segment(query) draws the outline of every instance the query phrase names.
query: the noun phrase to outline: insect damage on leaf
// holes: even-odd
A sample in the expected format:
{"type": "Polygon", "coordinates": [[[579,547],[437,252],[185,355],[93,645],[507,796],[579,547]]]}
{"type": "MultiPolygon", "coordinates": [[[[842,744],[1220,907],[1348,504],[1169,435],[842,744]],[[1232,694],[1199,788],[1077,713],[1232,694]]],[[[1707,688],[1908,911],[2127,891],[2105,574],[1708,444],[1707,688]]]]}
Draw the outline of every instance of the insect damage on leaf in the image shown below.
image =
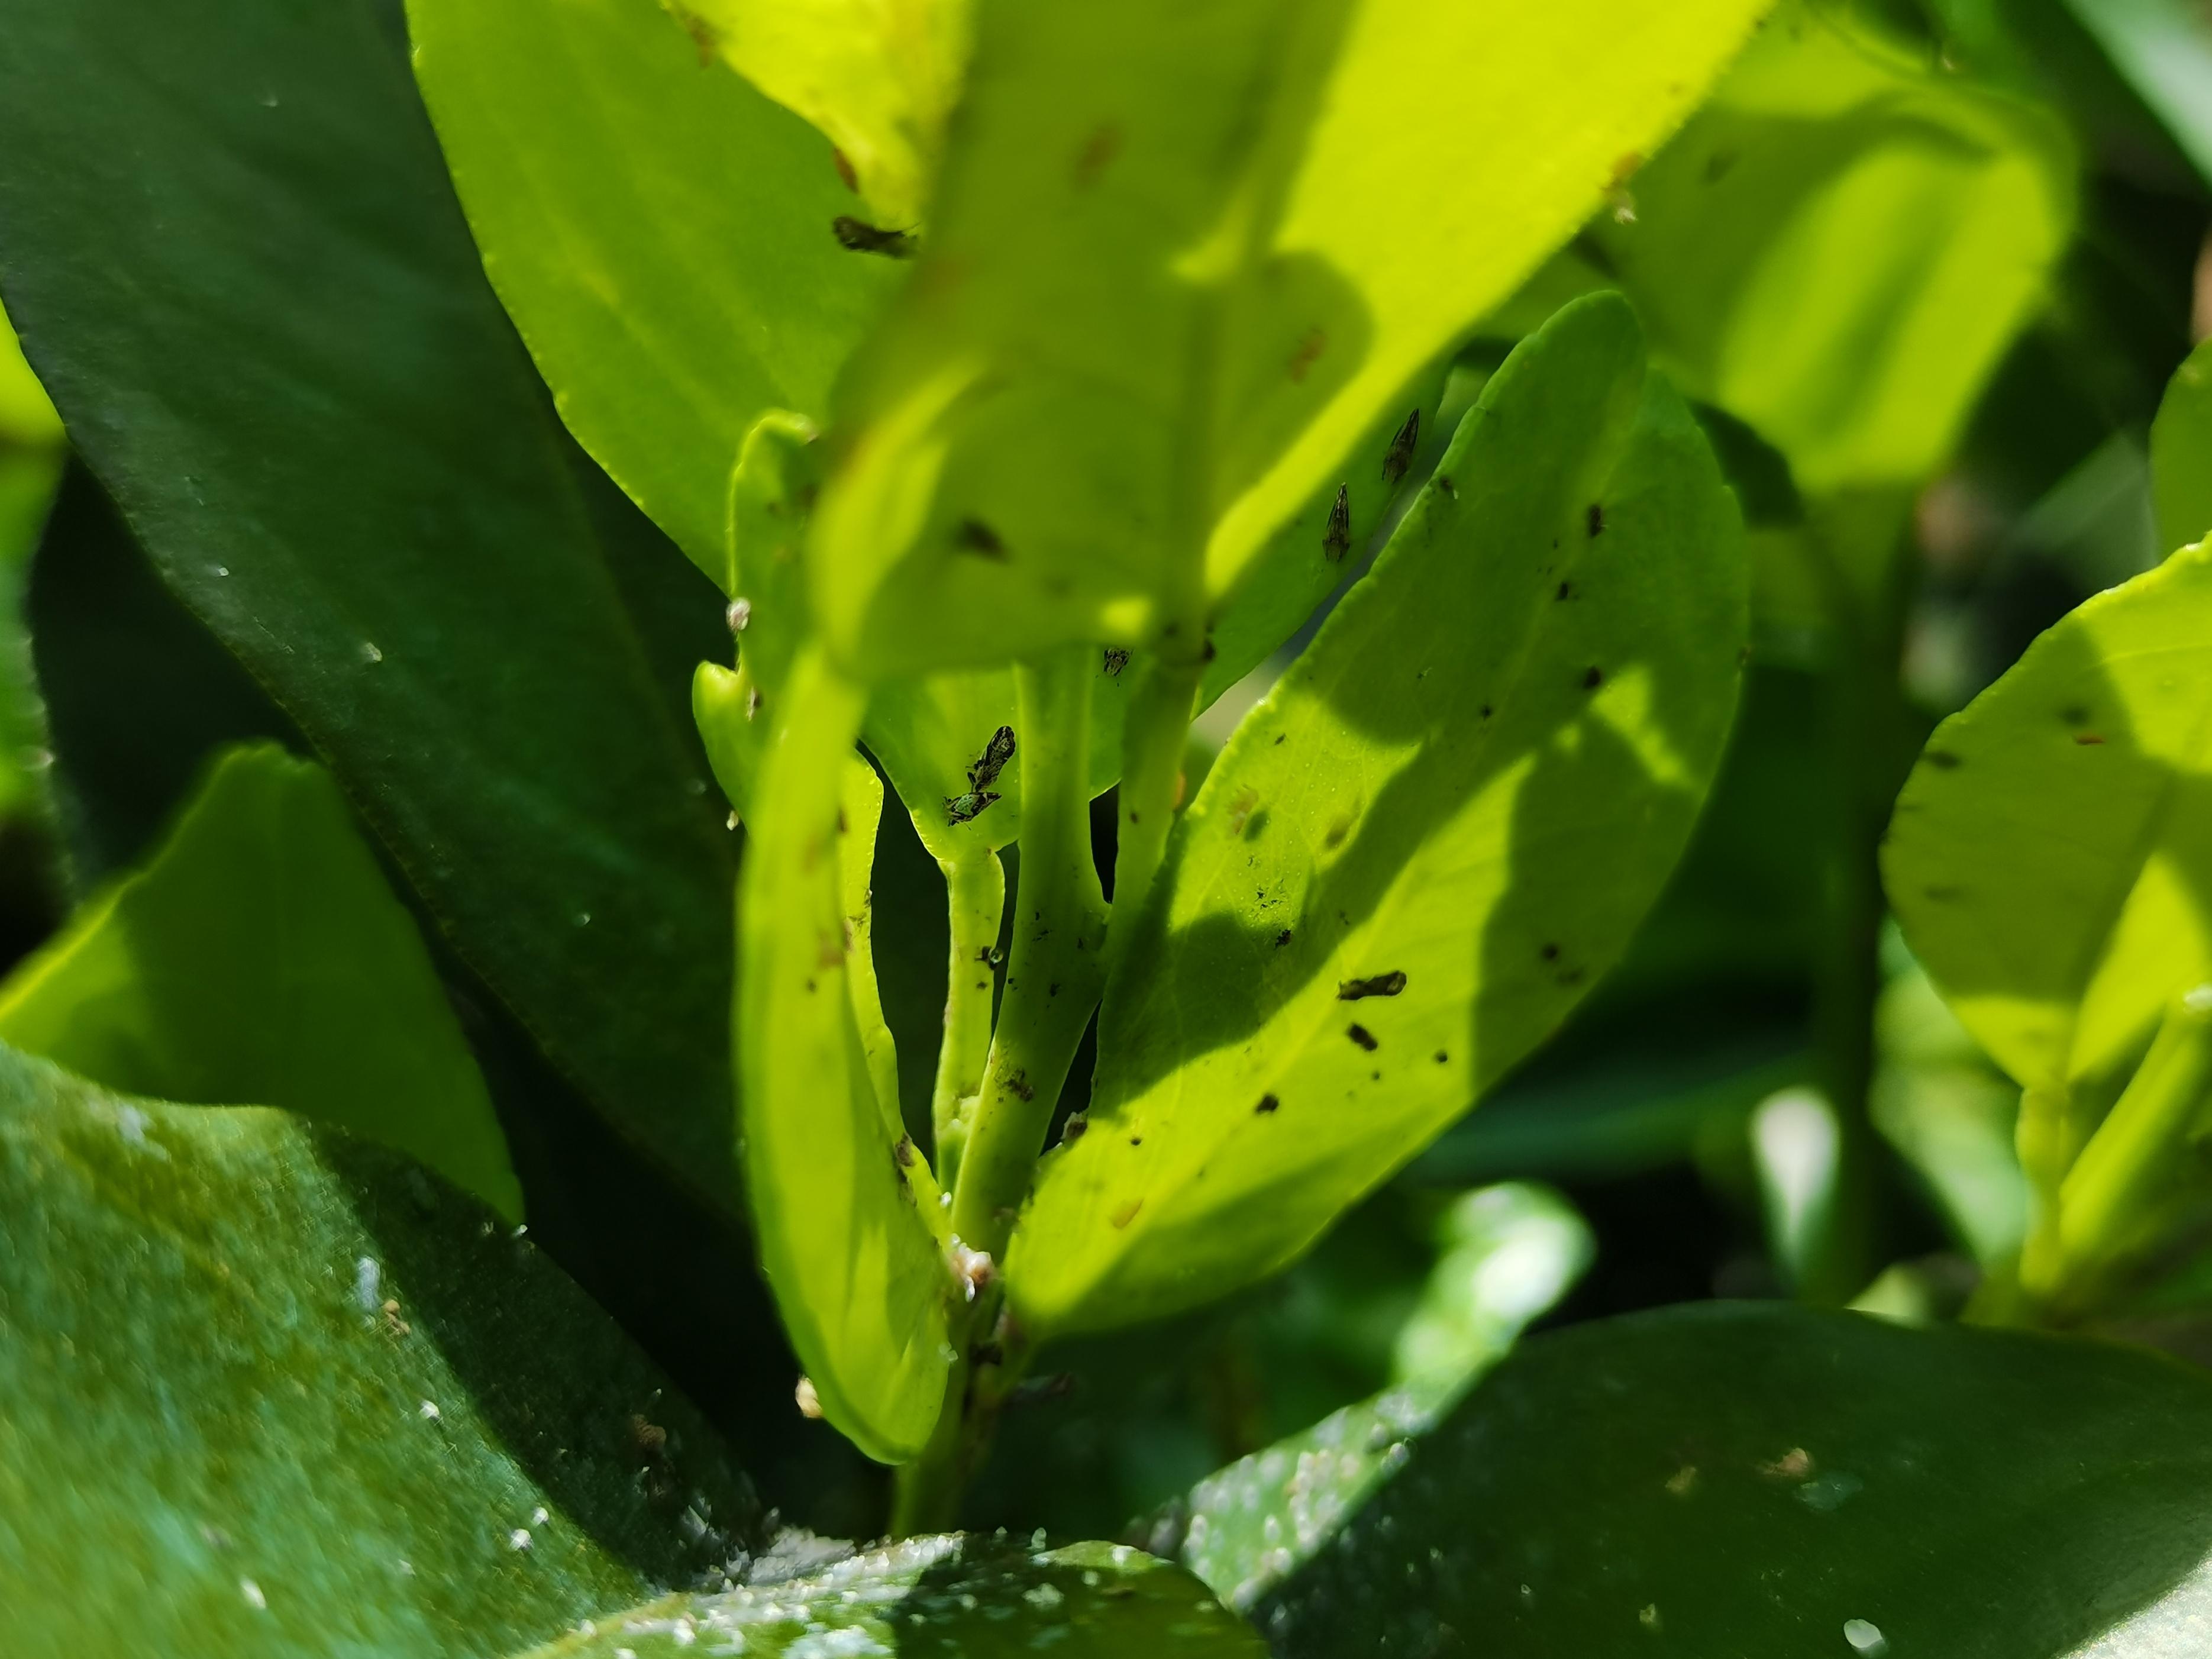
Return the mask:
{"type": "Polygon", "coordinates": [[[1332,561],[1340,561],[1348,553],[1351,544],[1348,483],[1340,485],[1328,514],[1322,544],[1324,551],[1332,561]]]}
{"type": "Polygon", "coordinates": [[[874,226],[851,216],[840,215],[831,221],[831,230],[841,246],[850,251],[876,254],[896,258],[912,258],[917,250],[917,240],[912,234],[874,226]]]}
{"type": "Polygon", "coordinates": [[[1341,981],[1336,994],[1340,1000],[1352,1001],[1375,996],[1392,997],[1400,994],[1407,984],[1407,975],[1401,970],[1394,970],[1384,974],[1341,981]]]}
{"type": "Polygon", "coordinates": [[[1419,439],[1420,421],[1419,410],[1417,407],[1410,412],[1393,438],[1382,462],[1382,475],[1387,483],[1395,485],[1402,480],[1409,469],[1419,439]]]}

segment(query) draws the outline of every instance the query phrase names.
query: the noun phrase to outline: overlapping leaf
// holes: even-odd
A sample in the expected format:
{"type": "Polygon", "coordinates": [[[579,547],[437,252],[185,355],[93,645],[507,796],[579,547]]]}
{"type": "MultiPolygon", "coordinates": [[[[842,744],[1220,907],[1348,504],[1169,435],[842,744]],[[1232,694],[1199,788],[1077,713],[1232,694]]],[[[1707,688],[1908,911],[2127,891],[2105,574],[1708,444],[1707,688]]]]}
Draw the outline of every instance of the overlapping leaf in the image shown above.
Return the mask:
{"type": "Polygon", "coordinates": [[[2200,345],[2174,374],[2166,388],[2151,430],[2150,453],[2160,546],[2166,551],[2204,539],[2212,531],[2212,346],[2200,345]]]}
{"type": "Polygon", "coordinates": [[[1733,709],[1747,605],[1740,523],[1701,434],[1671,390],[1644,374],[1642,338],[1626,304],[1604,295],[1577,303],[1528,340],[1491,382],[1370,577],[1349,596],[1283,683],[1241,726],[1176,831],[1157,891],[1105,999],[1089,1132],[1047,1164],[1007,1263],[1010,1295],[1040,1328],[1093,1328],[1167,1312],[1219,1293],[1289,1261],[1348,1203],[1414,1152],[1549,1032],[1615,959],[1677,858],[1718,760],[1733,709]]]}
{"type": "Polygon", "coordinates": [[[1067,639],[1146,641],[1157,631],[1193,657],[1208,599],[1227,593],[1297,504],[1339,485],[1357,496],[1376,486],[1340,470],[1356,437],[1407,396],[1421,369],[1588,213],[1631,156],[1664,137],[1732,51],[1759,7],[1730,0],[1656,9],[1600,0],[1509,12],[1318,0],[1292,8],[1247,3],[1205,11],[1151,0],[1102,9],[982,4],[968,87],[918,270],[840,393],[840,464],[816,522],[815,599],[846,666],[875,678],[1032,652],[1067,639]]]}

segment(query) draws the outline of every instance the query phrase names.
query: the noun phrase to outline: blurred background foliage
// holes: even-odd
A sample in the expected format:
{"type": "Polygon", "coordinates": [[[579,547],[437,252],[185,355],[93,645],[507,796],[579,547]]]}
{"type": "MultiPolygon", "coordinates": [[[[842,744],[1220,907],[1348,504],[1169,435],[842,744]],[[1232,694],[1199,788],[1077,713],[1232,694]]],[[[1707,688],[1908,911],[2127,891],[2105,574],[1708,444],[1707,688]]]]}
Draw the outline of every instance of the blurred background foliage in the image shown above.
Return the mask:
{"type": "MultiPolygon", "coordinates": [[[[2084,598],[2153,566],[2164,553],[2147,458],[2160,391],[2212,321],[2212,13],[2188,0],[1829,0],[1778,11],[1709,106],[1656,157],[1623,157],[1613,202],[1466,347],[1449,400],[1463,406],[1515,340],[1573,294],[1617,286],[1637,303],[1663,366],[1695,401],[1742,501],[1757,555],[1755,647],[1729,759],[1691,850],[1627,962],[1531,1064],[1272,1284],[1173,1324],[1067,1346],[1025,1389],[967,1518],[1109,1536],[1220,1466],[1387,1388],[1456,1387],[1522,1328],[1706,1297],[1804,1297],[1919,1319],[1954,1313],[1981,1269],[2018,1249],[2027,1202],[2012,1141],[2015,1094],[1938,1000],[1884,914],[1874,859],[1897,787],[1931,725],[1990,684],[2039,632],[2084,598]]],[[[113,508],[66,457],[59,423],[9,334],[0,356],[0,957],[16,962],[53,933],[70,899],[144,855],[221,744],[297,733],[155,579],[113,508]],[[69,695],[92,663],[134,688],[139,730],[102,729],[96,700],[69,695]],[[24,615],[37,622],[40,697],[24,615]]],[[[538,1237],[718,1418],[786,1518],[832,1532],[870,1531],[881,1474],[781,1405],[792,1371],[738,1232],[618,1146],[441,957],[495,1097],[532,1100],[529,1134],[502,1109],[538,1237]]],[[[923,1087],[943,996],[944,914],[931,864],[896,811],[884,823],[875,940],[887,1008],[923,1087]]],[[[2185,1273],[2147,1310],[2139,1328],[2186,1352],[2212,1286],[2185,1273]]],[[[1215,743],[1287,660],[1287,647],[1200,724],[1215,743]]]]}

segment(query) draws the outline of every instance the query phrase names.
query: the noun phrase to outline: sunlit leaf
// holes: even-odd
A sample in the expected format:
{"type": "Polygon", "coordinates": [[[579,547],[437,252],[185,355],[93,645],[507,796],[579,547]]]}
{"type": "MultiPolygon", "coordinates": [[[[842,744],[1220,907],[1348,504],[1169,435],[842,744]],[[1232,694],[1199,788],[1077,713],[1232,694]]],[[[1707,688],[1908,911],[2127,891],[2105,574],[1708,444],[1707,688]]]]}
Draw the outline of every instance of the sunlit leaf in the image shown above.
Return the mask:
{"type": "Polygon", "coordinates": [[[1720,757],[1735,701],[1747,601],[1740,524],[1702,435],[1672,391],[1644,373],[1642,337],[1626,304],[1602,295],[1564,311],[1492,379],[1389,548],[1276,689],[1241,725],[1174,836],[1157,891],[1105,995],[1089,1132],[1047,1163],[1006,1265],[1010,1297],[1038,1328],[1094,1328],[1172,1311],[1247,1282],[1292,1258],[1350,1201],[1400,1166],[1554,1028],[1618,957],[1677,858],[1720,757]]]}
{"type": "Polygon", "coordinates": [[[1883,860],[1887,891],[1916,955],[1965,1025],[2022,1086],[2057,1088],[2109,1082],[2135,1062],[2170,998],[2212,977],[2212,551],[2193,550],[2081,605],[2034,642],[2014,667],[1933,735],[1897,802],[1883,860]]]}
{"type": "Polygon", "coordinates": [[[0,1056],[0,1594],[10,1650],[27,1655],[140,1653],[293,1659],[336,1652],[450,1654],[486,1659],[550,1639],[586,1617],[697,1577],[761,1541],[759,1506],[704,1421],[576,1287],[487,1212],[398,1157],[268,1109],[181,1106],[113,1095],[9,1051],[0,1056]]]}
{"type": "Polygon", "coordinates": [[[402,1150],[517,1220],[523,1203],[490,1100],[414,922],[391,892],[328,774],[270,746],[231,750],[216,766],[167,841],[143,868],[86,905],[62,933],[0,983],[0,1041],[54,1060],[106,1087],[179,1101],[279,1105],[402,1150]]]}
{"type": "Polygon", "coordinates": [[[923,219],[943,143],[945,123],[960,91],[969,36],[969,0],[814,0],[799,6],[785,0],[685,0],[676,9],[696,36],[769,97],[805,117],[831,140],[866,204],[868,229],[911,234],[923,219]]]}
{"type": "Polygon", "coordinates": [[[2178,369],[2168,385],[2150,432],[2151,467],[2160,553],[2201,540],[2212,532],[2212,343],[2201,344],[2178,369]]]}
{"type": "Polygon", "coordinates": [[[916,273],[840,392],[840,462],[815,523],[812,590],[841,659],[872,678],[1030,653],[1066,640],[1166,641],[1191,658],[1210,603],[1233,590],[1267,539],[1303,502],[1382,489],[1384,479],[1345,470],[1354,440],[1394,410],[1413,408],[1425,367],[1594,208],[1610,183],[1684,116],[1760,9],[1751,0],[1707,0],[1662,9],[1595,0],[1534,9],[1243,1],[1197,13],[1164,0],[1071,9],[989,0],[979,9],[969,82],[916,273]]]}
{"type": "Polygon", "coordinates": [[[590,1627],[532,1653],[528,1659],[664,1659],[720,1650],[773,1659],[830,1659],[830,1656],[927,1656],[936,1659],[1003,1659],[1048,1651],[1066,1659],[1121,1659],[1137,1652],[1163,1659],[1261,1659],[1267,1650],[1249,1626],[1224,1609],[1189,1573],[1126,1546],[1091,1543],[1048,1550],[1001,1536],[995,1540],[949,1535],[919,1538],[837,1563],[823,1572],[711,1595],[681,1595],[592,1620],[590,1627]]]}
{"type": "Polygon", "coordinates": [[[1281,1659],[1372,1652],[1638,1659],[1654,1653],[1864,1659],[1886,1654],[2163,1659],[2195,1650],[2212,1589],[2212,1511],[2202,1437],[2212,1426],[2212,1388],[2195,1369],[2110,1345],[1949,1328],[1911,1330],[1867,1317],[1773,1306],[1707,1304],[1589,1325],[1525,1343],[1432,1430],[1346,1419],[1223,1471],[1196,1493],[1184,1556],[1258,1624],[1281,1659]],[[1343,1468],[1381,1471],[1364,1500],[1338,1502],[1343,1468]],[[1264,1567],[1247,1591],[1212,1565],[1264,1567]],[[1255,1522],[1273,1543],[1249,1550],[1255,1522]]]}

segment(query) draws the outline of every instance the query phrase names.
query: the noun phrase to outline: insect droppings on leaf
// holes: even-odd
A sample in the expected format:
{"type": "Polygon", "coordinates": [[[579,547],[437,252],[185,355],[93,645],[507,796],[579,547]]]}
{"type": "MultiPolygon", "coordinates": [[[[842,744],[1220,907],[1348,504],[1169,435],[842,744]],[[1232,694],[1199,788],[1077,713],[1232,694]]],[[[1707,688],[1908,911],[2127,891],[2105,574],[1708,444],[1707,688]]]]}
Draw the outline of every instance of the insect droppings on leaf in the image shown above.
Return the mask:
{"type": "Polygon", "coordinates": [[[1382,475],[1386,482],[1394,485],[1401,481],[1408,471],[1418,443],[1419,433],[1419,411],[1417,407],[1410,412],[1392,439],[1382,463],[1382,475]]]}
{"type": "Polygon", "coordinates": [[[1341,483],[1328,516],[1322,546],[1326,556],[1332,561],[1341,561],[1350,550],[1351,538],[1348,483],[1341,483]]]}
{"type": "Polygon", "coordinates": [[[1960,757],[1949,751],[1931,750],[1926,750],[1924,757],[1929,764],[1941,769],[1949,770],[1958,769],[1962,763],[1960,757]]]}
{"type": "Polygon", "coordinates": [[[1586,514],[1586,525],[1588,536],[1594,538],[1601,533],[1605,527],[1605,518],[1601,504],[1594,502],[1589,506],[1586,514]]]}
{"type": "Polygon", "coordinates": [[[1358,1024],[1352,1024],[1347,1027],[1346,1035],[1357,1045],[1364,1050],[1373,1052],[1379,1047],[1378,1041],[1367,1029],[1358,1024]]]}
{"type": "Polygon", "coordinates": [[[1582,682],[1583,687],[1586,690],[1595,690],[1601,684],[1603,678],[1602,670],[1593,665],[1586,672],[1582,682]]]}
{"type": "Polygon", "coordinates": [[[969,517],[963,520],[953,531],[952,544],[956,550],[994,561],[1004,562],[1007,556],[1003,541],[996,532],[977,518],[969,517]]]}
{"type": "Polygon", "coordinates": [[[1263,1094],[1255,1108],[1255,1115],[1269,1115],[1274,1113],[1279,1106],[1278,1097],[1272,1093],[1263,1094]]]}
{"type": "Polygon", "coordinates": [[[1280,949],[1289,945],[1292,939],[1292,930],[1285,928],[1279,932],[1273,941],[1275,949],[1280,949]]]}
{"type": "Polygon", "coordinates": [[[911,234],[873,226],[851,216],[840,216],[831,221],[831,229],[840,245],[848,250],[897,258],[911,258],[916,251],[916,240],[911,234]]]}
{"type": "Polygon", "coordinates": [[[1564,601],[1571,598],[1573,592],[1573,583],[1570,580],[1562,580],[1559,585],[1555,593],[1555,601],[1564,601]]]}
{"type": "Polygon", "coordinates": [[[1024,1070],[1016,1070],[1008,1075],[1005,1082],[1006,1091],[1025,1102],[1034,1099],[1035,1087],[1028,1080],[1024,1070]]]}
{"type": "Polygon", "coordinates": [[[1346,981],[1340,983],[1337,993],[1338,1000],[1353,1001],[1370,997],[1394,997],[1402,993],[1407,982],[1407,975],[1401,970],[1393,970],[1383,974],[1346,981]]]}
{"type": "Polygon", "coordinates": [[[1441,1065],[1448,1063],[1449,1058],[1446,1050],[1438,1049],[1433,1055],[1434,1062],[1441,1065]]]}
{"type": "Polygon", "coordinates": [[[1109,677],[1118,677],[1127,665],[1131,653],[1127,648],[1106,647],[1103,650],[1102,672],[1109,677]]]}

